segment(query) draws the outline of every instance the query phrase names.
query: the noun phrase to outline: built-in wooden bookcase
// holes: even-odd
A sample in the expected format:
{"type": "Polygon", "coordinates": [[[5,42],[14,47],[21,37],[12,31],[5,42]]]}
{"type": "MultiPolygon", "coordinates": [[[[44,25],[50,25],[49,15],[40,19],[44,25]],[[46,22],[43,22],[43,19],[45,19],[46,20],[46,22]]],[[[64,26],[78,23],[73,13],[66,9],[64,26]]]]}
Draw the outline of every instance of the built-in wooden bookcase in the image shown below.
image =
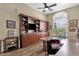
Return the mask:
{"type": "MultiPolygon", "coordinates": [[[[46,32],[47,29],[46,28],[47,28],[47,25],[48,25],[46,21],[42,21],[42,20],[37,19],[33,17],[27,16],[26,15],[22,14],[19,15],[19,18],[20,18],[20,39],[22,40],[20,42],[21,43],[21,47],[26,47],[30,45],[40,41],[40,36],[41,35],[40,32],[42,33],[40,29],[41,27],[40,25],[41,25],[41,22],[44,24],[44,28],[46,32]],[[29,29],[30,24],[32,25],[33,24],[35,26],[35,29],[31,30],[29,29]],[[44,22],[44,23],[43,23],[44,22]]],[[[46,37],[47,33],[45,34],[46,37]]],[[[44,35],[42,34],[42,35],[44,35]]]]}

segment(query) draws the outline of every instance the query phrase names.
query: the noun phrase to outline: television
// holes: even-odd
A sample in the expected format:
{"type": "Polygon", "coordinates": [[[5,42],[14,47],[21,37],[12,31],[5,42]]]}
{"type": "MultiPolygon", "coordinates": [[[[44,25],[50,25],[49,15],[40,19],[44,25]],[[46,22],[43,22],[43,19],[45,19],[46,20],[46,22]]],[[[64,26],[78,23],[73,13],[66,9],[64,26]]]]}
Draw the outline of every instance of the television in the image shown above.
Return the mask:
{"type": "Polygon", "coordinates": [[[36,24],[28,24],[29,31],[30,30],[36,30],[36,24]]]}

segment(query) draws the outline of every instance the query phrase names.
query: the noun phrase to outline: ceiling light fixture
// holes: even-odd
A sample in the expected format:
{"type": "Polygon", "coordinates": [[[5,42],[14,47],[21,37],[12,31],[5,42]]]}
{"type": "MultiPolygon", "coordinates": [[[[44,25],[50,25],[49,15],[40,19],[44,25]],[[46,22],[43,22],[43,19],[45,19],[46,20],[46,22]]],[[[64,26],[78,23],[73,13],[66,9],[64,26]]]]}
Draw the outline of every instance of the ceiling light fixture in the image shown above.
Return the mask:
{"type": "Polygon", "coordinates": [[[45,8],[45,10],[48,10],[48,8],[45,8]]]}

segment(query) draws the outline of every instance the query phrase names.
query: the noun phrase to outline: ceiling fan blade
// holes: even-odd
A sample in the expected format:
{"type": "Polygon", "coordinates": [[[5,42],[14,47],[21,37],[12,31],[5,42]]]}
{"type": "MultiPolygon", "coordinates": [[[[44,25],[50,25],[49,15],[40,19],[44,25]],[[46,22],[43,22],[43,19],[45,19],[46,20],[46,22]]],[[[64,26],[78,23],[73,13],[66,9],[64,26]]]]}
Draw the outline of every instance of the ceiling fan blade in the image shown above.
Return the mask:
{"type": "Polygon", "coordinates": [[[46,9],[48,7],[46,3],[43,3],[46,9]]]}
{"type": "Polygon", "coordinates": [[[36,8],[39,9],[45,9],[45,7],[39,7],[41,8],[36,8]]]}
{"type": "Polygon", "coordinates": [[[57,5],[56,2],[55,4],[49,6],[47,7],[52,7],[57,5]]]}
{"type": "Polygon", "coordinates": [[[45,12],[45,9],[42,11],[45,12]]]}

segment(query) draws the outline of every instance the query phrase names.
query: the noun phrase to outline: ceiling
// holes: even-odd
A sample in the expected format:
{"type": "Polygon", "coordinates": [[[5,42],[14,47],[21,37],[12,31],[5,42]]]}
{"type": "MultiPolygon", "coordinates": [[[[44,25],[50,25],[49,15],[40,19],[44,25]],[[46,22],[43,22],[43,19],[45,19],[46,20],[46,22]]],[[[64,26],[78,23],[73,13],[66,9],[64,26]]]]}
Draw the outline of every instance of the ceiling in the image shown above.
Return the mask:
{"type": "MultiPolygon", "coordinates": [[[[73,7],[79,5],[79,3],[57,3],[57,6],[51,7],[52,11],[47,10],[43,13],[47,15],[48,14],[50,14],[61,10],[73,7]]],[[[43,12],[44,9],[36,9],[40,7],[44,7],[43,3],[27,3],[28,6],[32,7],[32,8],[41,12],[43,12]]],[[[53,4],[55,3],[47,3],[48,6],[53,4]]]]}

